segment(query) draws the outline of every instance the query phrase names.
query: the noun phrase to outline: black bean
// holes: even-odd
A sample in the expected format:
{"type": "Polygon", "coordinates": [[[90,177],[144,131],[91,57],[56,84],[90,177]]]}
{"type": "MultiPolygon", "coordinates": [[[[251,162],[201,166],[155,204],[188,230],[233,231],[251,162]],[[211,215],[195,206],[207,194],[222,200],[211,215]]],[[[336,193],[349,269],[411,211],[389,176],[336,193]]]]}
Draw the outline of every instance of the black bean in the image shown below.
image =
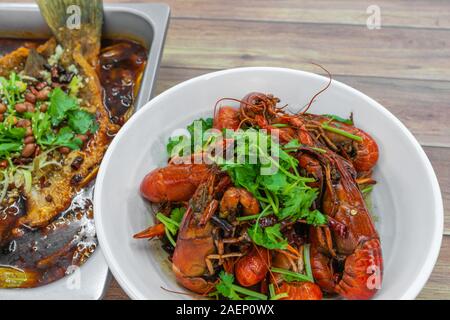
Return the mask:
{"type": "Polygon", "coordinates": [[[75,186],[79,184],[83,179],[83,177],[79,174],[75,174],[71,179],[70,184],[73,186],[75,186]]]}
{"type": "Polygon", "coordinates": [[[74,170],[78,170],[81,166],[84,160],[85,159],[81,156],[79,156],[75,157],[75,158],[71,164],[71,168],[74,170]]]}

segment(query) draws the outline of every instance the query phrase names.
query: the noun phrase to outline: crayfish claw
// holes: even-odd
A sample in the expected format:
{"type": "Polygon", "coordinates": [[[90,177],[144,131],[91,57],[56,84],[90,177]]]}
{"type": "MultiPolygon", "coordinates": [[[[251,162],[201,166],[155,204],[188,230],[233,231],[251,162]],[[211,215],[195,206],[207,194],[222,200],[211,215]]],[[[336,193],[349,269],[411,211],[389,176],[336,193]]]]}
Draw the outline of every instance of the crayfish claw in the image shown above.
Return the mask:
{"type": "Polygon", "coordinates": [[[336,287],[336,292],[345,298],[354,300],[361,299],[370,299],[381,287],[383,264],[381,252],[381,245],[379,239],[375,239],[367,240],[361,243],[352,255],[348,256],[345,262],[345,266],[342,278],[336,287]]]}

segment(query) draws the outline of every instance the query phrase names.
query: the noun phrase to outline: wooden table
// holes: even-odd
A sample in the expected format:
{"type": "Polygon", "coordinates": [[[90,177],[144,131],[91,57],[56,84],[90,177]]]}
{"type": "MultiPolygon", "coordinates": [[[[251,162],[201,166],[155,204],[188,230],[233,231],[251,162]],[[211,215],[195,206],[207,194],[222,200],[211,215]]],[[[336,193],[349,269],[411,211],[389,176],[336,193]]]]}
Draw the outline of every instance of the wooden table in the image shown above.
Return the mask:
{"type": "MultiPolygon", "coordinates": [[[[166,2],[172,7],[172,16],[157,85],[157,94],[176,84],[195,76],[221,69],[245,66],[280,66],[321,73],[320,69],[312,65],[311,61],[322,64],[339,80],[369,95],[393,112],[412,132],[423,146],[433,165],[441,186],[445,209],[445,228],[440,256],[434,270],[418,299],[450,299],[450,1],[438,0],[282,0],[163,0],[150,2],[166,2]],[[381,11],[381,29],[370,30],[365,23],[370,15],[366,11],[371,4],[377,4],[381,11]]],[[[105,299],[125,299],[128,298],[114,280],[105,299]]]]}

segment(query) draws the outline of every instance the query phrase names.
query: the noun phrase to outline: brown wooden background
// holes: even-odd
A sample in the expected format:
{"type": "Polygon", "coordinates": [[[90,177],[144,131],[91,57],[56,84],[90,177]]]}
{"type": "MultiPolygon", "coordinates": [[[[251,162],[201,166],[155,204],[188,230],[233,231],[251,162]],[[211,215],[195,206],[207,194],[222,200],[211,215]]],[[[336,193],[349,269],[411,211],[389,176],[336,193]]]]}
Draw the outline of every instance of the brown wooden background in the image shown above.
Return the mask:
{"type": "MultiPolygon", "coordinates": [[[[445,210],[445,228],[440,256],[434,270],[418,299],[450,299],[450,1],[441,0],[209,0],[163,0],[147,2],[165,2],[171,6],[172,16],[157,85],[157,94],[180,82],[201,74],[221,69],[244,66],[281,66],[321,73],[310,62],[320,63],[333,73],[335,78],[369,95],[393,112],[413,133],[423,146],[433,165],[441,186],[445,210]],[[368,5],[374,5],[381,7],[381,30],[369,30],[366,25],[368,5]]],[[[105,299],[125,299],[128,298],[114,280],[105,299]]]]}

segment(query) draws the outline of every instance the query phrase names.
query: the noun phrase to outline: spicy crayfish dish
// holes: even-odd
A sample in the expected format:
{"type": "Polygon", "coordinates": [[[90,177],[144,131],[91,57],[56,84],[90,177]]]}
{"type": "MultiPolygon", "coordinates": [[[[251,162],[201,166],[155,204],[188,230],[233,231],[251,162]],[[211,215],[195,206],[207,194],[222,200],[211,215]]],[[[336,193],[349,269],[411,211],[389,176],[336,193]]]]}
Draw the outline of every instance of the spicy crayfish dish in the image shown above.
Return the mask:
{"type": "Polygon", "coordinates": [[[375,183],[372,173],[379,156],[377,144],[371,136],[354,125],[353,116],[348,119],[333,115],[318,115],[307,112],[314,98],[302,112],[290,113],[274,95],[252,92],[240,100],[227,98],[219,100],[214,109],[213,118],[195,120],[182,135],[172,136],[167,143],[168,161],[166,166],[154,169],[143,178],[140,188],[141,195],[153,205],[155,224],[133,236],[138,239],[159,239],[163,248],[167,253],[177,282],[195,295],[220,299],[258,299],[317,300],[326,297],[342,297],[348,299],[370,299],[381,287],[383,264],[380,239],[370,212],[370,194],[375,183]],[[231,101],[239,106],[223,105],[231,101]]]}

